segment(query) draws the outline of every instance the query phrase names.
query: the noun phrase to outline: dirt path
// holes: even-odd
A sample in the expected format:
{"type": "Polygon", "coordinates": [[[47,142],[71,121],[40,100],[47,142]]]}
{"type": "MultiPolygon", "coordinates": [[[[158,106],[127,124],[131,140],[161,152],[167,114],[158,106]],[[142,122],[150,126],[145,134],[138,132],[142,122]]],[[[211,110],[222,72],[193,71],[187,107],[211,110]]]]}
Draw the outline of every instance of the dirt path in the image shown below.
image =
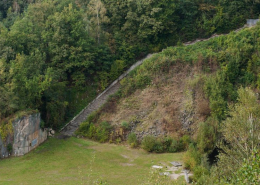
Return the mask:
{"type": "MultiPolygon", "coordinates": [[[[143,61],[151,57],[154,54],[149,54],[143,59],[137,62],[133,65],[123,74],[115,81],[104,91],[94,100],[86,107],[76,116],[67,124],[60,130],[60,134],[67,136],[72,136],[77,129],[78,129],[80,124],[85,121],[90,114],[100,108],[107,100],[109,96],[115,93],[119,90],[120,86],[120,80],[121,80],[127,76],[130,72],[143,63],[143,61]]],[[[224,35],[228,35],[227,34],[223,34],[219,35],[213,34],[210,38],[206,39],[198,39],[194,41],[184,43],[185,46],[192,45],[198,42],[205,41],[209,40],[210,39],[224,35]]],[[[237,32],[246,27],[248,26],[246,24],[245,26],[239,29],[235,30],[235,32],[237,32]]]]}

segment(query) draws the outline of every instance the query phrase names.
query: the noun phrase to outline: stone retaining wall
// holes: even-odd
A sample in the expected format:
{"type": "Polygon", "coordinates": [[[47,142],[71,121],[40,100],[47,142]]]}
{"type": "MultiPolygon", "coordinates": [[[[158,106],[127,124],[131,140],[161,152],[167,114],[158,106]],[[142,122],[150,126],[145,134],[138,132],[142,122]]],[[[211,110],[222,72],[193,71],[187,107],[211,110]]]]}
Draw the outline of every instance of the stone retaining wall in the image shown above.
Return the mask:
{"type": "Polygon", "coordinates": [[[13,122],[13,134],[8,136],[6,140],[7,141],[3,141],[0,136],[0,152],[1,158],[6,157],[10,156],[9,155],[17,156],[21,156],[29,152],[34,149],[42,143],[47,139],[47,131],[45,128],[44,130],[40,128],[40,121],[41,123],[40,113],[39,113],[23,117],[14,121],[13,122]],[[12,153],[10,154],[9,153],[7,149],[7,144],[12,144],[12,153]]]}

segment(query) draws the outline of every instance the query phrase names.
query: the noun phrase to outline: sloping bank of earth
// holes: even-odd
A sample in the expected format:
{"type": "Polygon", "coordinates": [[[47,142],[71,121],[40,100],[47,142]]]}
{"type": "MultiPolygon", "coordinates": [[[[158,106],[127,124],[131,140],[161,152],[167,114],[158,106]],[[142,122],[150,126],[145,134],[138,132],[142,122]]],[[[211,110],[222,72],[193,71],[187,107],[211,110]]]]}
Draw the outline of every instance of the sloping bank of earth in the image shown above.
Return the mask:
{"type": "Polygon", "coordinates": [[[127,78],[122,80],[120,91],[95,113],[89,121],[97,125],[103,122],[108,122],[117,129],[121,128],[123,122],[129,124],[130,130],[124,133],[135,132],[140,141],[145,135],[153,135],[157,137],[166,136],[171,136],[177,138],[187,133],[196,139],[199,123],[206,121],[208,117],[214,115],[221,119],[227,109],[227,103],[235,100],[236,88],[240,85],[245,85],[245,83],[254,84],[258,74],[256,61],[259,33],[259,25],[253,28],[245,28],[238,32],[233,32],[228,35],[219,36],[206,41],[200,42],[193,45],[174,47],[169,47],[162,52],[154,55],[131,73],[127,78]],[[252,80],[246,81],[251,74],[252,80]],[[220,88],[218,93],[215,88],[220,88]]]}

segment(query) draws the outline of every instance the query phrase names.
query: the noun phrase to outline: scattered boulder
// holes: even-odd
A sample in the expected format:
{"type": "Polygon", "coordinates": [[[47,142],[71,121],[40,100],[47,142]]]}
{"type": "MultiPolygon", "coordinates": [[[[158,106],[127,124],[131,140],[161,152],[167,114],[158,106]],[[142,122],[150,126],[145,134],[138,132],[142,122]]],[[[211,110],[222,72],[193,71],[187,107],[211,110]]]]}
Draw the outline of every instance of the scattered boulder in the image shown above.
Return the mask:
{"type": "Polygon", "coordinates": [[[174,167],[178,167],[182,166],[182,164],[178,162],[177,162],[173,161],[175,162],[170,162],[174,167]]]}
{"type": "Polygon", "coordinates": [[[187,183],[190,183],[189,177],[188,173],[190,173],[186,170],[184,170],[185,179],[187,183]]]}
{"type": "Polygon", "coordinates": [[[162,175],[166,176],[170,176],[170,172],[164,172],[159,174],[162,176],[162,175]]]}
{"type": "Polygon", "coordinates": [[[164,167],[161,166],[153,165],[152,168],[157,169],[162,169],[164,167]]]}
{"type": "Polygon", "coordinates": [[[53,129],[49,129],[48,134],[49,137],[53,137],[55,135],[55,131],[53,129]]]}

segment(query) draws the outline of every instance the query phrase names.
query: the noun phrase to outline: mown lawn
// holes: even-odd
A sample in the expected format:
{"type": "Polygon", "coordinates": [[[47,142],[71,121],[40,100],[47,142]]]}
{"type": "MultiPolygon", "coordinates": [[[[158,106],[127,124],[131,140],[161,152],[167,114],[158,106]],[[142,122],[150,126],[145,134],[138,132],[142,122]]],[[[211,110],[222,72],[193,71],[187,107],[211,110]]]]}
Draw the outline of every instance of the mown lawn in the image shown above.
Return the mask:
{"type": "Polygon", "coordinates": [[[74,184],[93,184],[97,181],[100,181],[115,185],[123,185],[127,184],[131,185],[144,184],[150,184],[151,181],[156,180],[156,177],[151,177],[151,165],[169,165],[169,161],[181,161],[183,153],[169,154],[150,154],[140,149],[131,149],[125,146],[120,146],[112,144],[102,144],[87,140],[75,138],[70,138],[66,140],[50,139],[33,151],[25,156],[0,160],[0,184],[74,184]]]}

